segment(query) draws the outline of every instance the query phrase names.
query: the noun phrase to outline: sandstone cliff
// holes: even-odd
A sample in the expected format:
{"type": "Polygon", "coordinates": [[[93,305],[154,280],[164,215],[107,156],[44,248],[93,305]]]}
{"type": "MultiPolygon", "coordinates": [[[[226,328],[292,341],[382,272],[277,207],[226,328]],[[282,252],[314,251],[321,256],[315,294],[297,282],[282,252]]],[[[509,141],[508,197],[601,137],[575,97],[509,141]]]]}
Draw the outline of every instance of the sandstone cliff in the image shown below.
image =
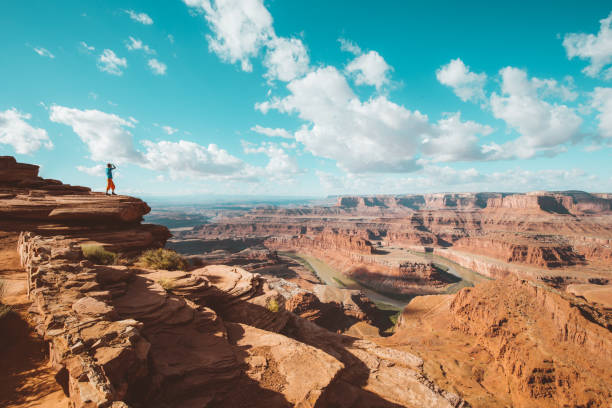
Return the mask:
{"type": "Polygon", "coordinates": [[[464,289],[454,296],[430,296],[417,298],[410,303],[399,320],[397,333],[384,344],[415,352],[427,362],[426,370],[433,378],[454,385],[455,389],[464,394],[473,406],[488,407],[512,406],[517,407],[604,407],[612,403],[612,334],[609,318],[599,309],[581,299],[531,282],[504,278],[464,289]]]}
{"type": "MultiPolygon", "coordinates": [[[[166,228],[140,224],[141,217],[150,209],[142,201],[129,197],[111,197],[37,178],[37,167],[17,163],[10,157],[1,160],[4,169],[0,207],[11,220],[0,225],[0,231],[20,235],[16,247],[1,250],[19,252],[31,302],[30,315],[37,331],[49,344],[50,362],[73,407],[191,407],[214,406],[249,407],[386,407],[411,406],[466,407],[464,399],[432,383],[423,370],[423,360],[409,353],[382,347],[372,342],[330,332],[297,314],[310,314],[317,302],[284,297],[281,284],[273,285],[261,276],[235,266],[212,265],[187,271],[150,270],[133,266],[97,265],[83,258],[81,244],[95,242],[117,250],[135,253],[150,246],[163,245],[168,236],[166,228]]],[[[317,299],[337,299],[339,295],[316,287],[317,299]]],[[[362,300],[353,298],[354,305],[362,300]]]]}

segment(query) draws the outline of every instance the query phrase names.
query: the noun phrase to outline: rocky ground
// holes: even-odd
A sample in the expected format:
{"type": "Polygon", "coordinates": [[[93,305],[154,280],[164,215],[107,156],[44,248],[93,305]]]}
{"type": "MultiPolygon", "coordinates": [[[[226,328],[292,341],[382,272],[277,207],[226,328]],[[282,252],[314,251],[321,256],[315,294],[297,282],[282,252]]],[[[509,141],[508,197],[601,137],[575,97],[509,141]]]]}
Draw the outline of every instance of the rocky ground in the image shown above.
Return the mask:
{"type": "MultiPolygon", "coordinates": [[[[362,326],[377,327],[377,309],[359,292],[322,286],[310,271],[262,245],[256,233],[246,238],[260,242],[233,240],[232,244],[210,242],[208,254],[191,257],[193,266],[179,271],[153,270],[133,265],[98,265],[84,258],[80,245],[94,243],[123,254],[126,260],[147,248],[162,246],[170,235],[164,227],[140,224],[149,207],[138,199],[123,196],[109,197],[37,177],[38,168],[0,157],[0,212],[8,221],[0,225],[1,277],[8,285],[1,302],[15,305],[14,312],[0,321],[3,336],[0,400],[3,406],[144,407],[500,407],[607,407],[612,400],[612,326],[606,274],[554,288],[545,281],[505,278],[462,289],[455,295],[419,296],[403,312],[394,336],[384,338],[362,326]]],[[[318,242],[303,244],[322,252],[329,250],[360,256],[364,265],[380,255],[375,238],[386,238],[380,229],[344,237],[344,229],[313,229],[323,235],[318,242]]],[[[423,269],[402,271],[410,280],[437,279],[423,269]]],[[[301,228],[294,226],[261,226],[255,223],[250,231],[301,228]]],[[[583,254],[587,264],[606,251],[593,247],[597,256],[583,254]]],[[[472,202],[464,196],[461,206],[479,206],[484,197],[472,202]]],[[[601,207],[582,205],[593,212],[601,207]]],[[[547,198],[544,203],[559,211],[547,198]]]]}

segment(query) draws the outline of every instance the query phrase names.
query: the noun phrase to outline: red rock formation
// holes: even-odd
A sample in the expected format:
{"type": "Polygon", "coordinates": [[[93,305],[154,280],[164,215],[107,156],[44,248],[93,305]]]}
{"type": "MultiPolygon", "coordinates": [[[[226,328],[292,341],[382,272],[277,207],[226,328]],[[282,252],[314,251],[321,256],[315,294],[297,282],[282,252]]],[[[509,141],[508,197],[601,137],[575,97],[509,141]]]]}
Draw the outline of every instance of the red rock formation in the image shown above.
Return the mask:
{"type": "Polygon", "coordinates": [[[143,216],[150,211],[149,206],[141,200],[125,196],[107,196],[101,193],[92,193],[89,188],[66,185],[56,180],[44,179],[38,176],[38,166],[16,162],[14,158],[9,156],[0,156],[0,218],[2,222],[1,228],[6,231],[34,231],[40,234],[57,235],[59,231],[64,236],[84,242],[93,242],[100,243],[114,251],[131,251],[150,247],[163,246],[170,235],[166,228],[158,225],[140,225],[143,216]]]}
{"type": "Polygon", "coordinates": [[[443,378],[456,386],[473,406],[491,407],[504,406],[524,407],[581,406],[607,406],[612,400],[612,333],[597,310],[581,300],[533,283],[512,279],[493,281],[464,289],[454,296],[432,296],[417,298],[404,311],[395,335],[383,343],[415,352],[426,360],[432,362],[427,368],[428,374],[437,379],[443,378]]]}
{"type": "MultiPolygon", "coordinates": [[[[411,354],[381,347],[371,342],[334,334],[288,311],[285,297],[261,276],[233,266],[214,265],[190,271],[162,271],[123,266],[102,266],[83,259],[80,244],[97,240],[104,234],[104,244],[126,249],[142,248],[144,241],[124,243],[125,233],[145,228],[137,223],[148,207],[138,200],[125,197],[109,203],[85,190],[78,194],[66,194],[68,201],[54,201],[43,187],[41,204],[45,210],[37,209],[34,203],[27,204],[31,219],[11,200],[23,200],[21,191],[8,198],[7,213],[19,215],[10,225],[0,227],[21,230],[17,249],[27,276],[28,292],[32,301],[31,314],[37,330],[49,344],[51,362],[74,408],[144,406],[312,407],[316,406],[361,407],[429,406],[458,407],[466,406],[460,397],[437,386],[424,375],[422,361],[411,354]],[[92,210],[96,202],[107,205],[107,215],[114,220],[114,225],[103,227],[99,219],[82,216],[92,210]],[[51,222],[49,207],[64,209],[61,220],[51,222]],[[86,211],[81,211],[78,199],[77,195],[86,211]]],[[[29,180],[34,177],[35,168],[11,163],[29,180]]],[[[326,298],[329,294],[322,290],[320,297],[326,298]]],[[[303,310],[298,301],[295,310],[303,310]]]]}

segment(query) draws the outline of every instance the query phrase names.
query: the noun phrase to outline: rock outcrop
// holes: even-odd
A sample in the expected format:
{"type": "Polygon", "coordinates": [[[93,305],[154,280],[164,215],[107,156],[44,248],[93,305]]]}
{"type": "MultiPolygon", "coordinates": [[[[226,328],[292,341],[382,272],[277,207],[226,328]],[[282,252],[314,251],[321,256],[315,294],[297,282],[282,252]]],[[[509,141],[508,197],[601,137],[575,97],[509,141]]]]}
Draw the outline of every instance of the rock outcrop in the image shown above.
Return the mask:
{"type": "MultiPolygon", "coordinates": [[[[545,281],[556,281],[563,285],[571,283],[585,283],[591,278],[606,278],[612,258],[612,196],[608,194],[594,194],[576,191],[559,192],[536,192],[524,194],[492,193],[476,193],[357,197],[339,197],[337,207],[309,207],[298,209],[254,210],[242,216],[224,219],[183,232],[183,238],[245,237],[262,239],[272,248],[307,250],[331,263],[344,273],[360,269],[365,260],[373,270],[386,263],[384,257],[375,255],[384,253],[386,247],[398,246],[421,251],[430,250],[444,257],[444,248],[451,259],[463,266],[489,277],[513,275],[545,281]],[[331,242],[326,231],[334,231],[336,238],[331,242]]],[[[398,271],[382,267],[382,275],[393,276],[398,271]]],[[[423,287],[437,285],[424,278],[419,285],[423,287]]]]}
{"type": "Polygon", "coordinates": [[[1,229],[7,231],[29,231],[44,235],[60,235],[86,243],[99,243],[111,250],[119,252],[127,252],[146,248],[163,246],[170,235],[165,227],[140,223],[150,209],[146,203],[136,198],[125,196],[107,196],[102,193],[93,193],[89,188],[66,185],[57,180],[45,179],[38,176],[39,166],[19,163],[11,156],[0,156],[0,218],[2,222],[1,229]]]}
{"type": "MultiPolygon", "coordinates": [[[[284,297],[284,284],[268,282],[265,278],[236,266],[212,265],[187,271],[152,270],[133,266],[97,265],[83,258],[82,243],[98,242],[108,247],[128,251],[142,250],[149,245],[161,245],[167,237],[167,229],[155,227],[158,233],[153,240],[130,239],[130,233],[148,229],[138,221],[149,209],[142,201],[127,197],[112,198],[65,186],[60,200],[46,187],[50,182],[36,178],[37,168],[3,159],[3,165],[21,175],[3,180],[3,195],[0,204],[11,217],[11,223],[0,225],[1,230],[20,231],[17,247],[25,273],[31,305],[30,312],[37,331],[49,344],[50,362],[73,407],[192,407],[215,406],[248,407],[384,407],[413,406],[462,407],[468,406],[459,396],[438,386],[428,378],[423,369],[423,361],[411,354],[379,346],[373,342],[333,333],[298,315],[308,313],[303,306],[308,302],[284,297]],[[23,198],[36,190],[43,209],[36,208],[36,201],[23,198]],[[93,216],[95,206],[106,208],[104,217],[93,216]]],[[[341,295],[315,287],[319,301],[331,303],[341,295]]],[[[363,300],[351,294],[351,300],[355,306],[363,300]]],[[[362,304],[351,311],[356,314],[364,311],[362,304]]],[[[343,308],[350,308],[348,299],[342,299],[343,308]]]]}
{"type": "Polygon", "coordinates": [[[457,295],[419,297],[411,302],[401,316],[396,333],[385,344],[414,352],[430,363],[425,368],[431,377],[454,385],[473,406],[559,407],[606,406],[612,401],[612,335],[609,317],[583,300],[540,284],[514,279],[502,279],[463,289],[457,295]]]}

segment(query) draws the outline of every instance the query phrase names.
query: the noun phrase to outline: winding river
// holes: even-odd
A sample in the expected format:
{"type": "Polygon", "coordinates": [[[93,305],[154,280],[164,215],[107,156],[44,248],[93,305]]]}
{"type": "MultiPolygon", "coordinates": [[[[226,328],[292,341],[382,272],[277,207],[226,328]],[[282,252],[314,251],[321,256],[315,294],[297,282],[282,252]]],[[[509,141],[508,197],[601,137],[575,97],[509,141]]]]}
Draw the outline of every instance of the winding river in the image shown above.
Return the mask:
{"type": "MultiPolygon", "coordinates": [[[[322,282],[328,285],[341,288],[356,289],[361,291],[369,298],[377,304],[384,304],[391,309],[402,310],[405,306],[414,296],[407,296],[400,299],[387,296],[372,289],[344,275],[330,266],[320,259],[306,254],[301,253],[289,254],[285,253],[300,262],[311,267],[322,282]]],[[[489,279],[469,269],[462,267],[454,262],[438,255],[427,253],[419,252],[399,247],[389,247],[396,253],[405,253],[406,257],[413,259],[416,257],[428,262],[432,262],[438,267],[455,276],[460,277],[460,281],[449,286],[445,293],[455,293],[463,287],[472,286],[476,283],[489,279]]]]}

